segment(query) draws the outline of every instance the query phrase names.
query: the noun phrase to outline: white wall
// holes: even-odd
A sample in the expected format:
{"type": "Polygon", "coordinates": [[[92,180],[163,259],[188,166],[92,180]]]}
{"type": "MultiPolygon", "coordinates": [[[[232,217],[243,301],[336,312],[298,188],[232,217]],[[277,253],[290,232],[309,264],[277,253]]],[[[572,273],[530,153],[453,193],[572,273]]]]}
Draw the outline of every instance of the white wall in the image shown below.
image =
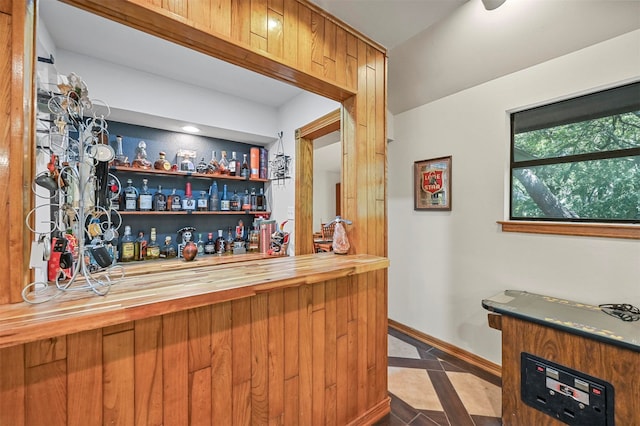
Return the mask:
{"type": "Polygon", "coordinates": [[[547,102],[640,78],[640,29],[495,80],[484,83],[395,116],[395,140],[389,144],[388,208],[389,212],[389,317],[402,323],[497,363],[501,363],[500,333],[487,327],[487,312],[481,308],[481,300],[507,289],[519,289],[588,303],[627,302],[640,306],[640,243],[635,240],[508,233],[502,233],[496,221],[507,219],[509,138],[509,111],[547,102]],[[413,211],[412,165],[414,161],[452,154],[452,212],[413,211]]]}

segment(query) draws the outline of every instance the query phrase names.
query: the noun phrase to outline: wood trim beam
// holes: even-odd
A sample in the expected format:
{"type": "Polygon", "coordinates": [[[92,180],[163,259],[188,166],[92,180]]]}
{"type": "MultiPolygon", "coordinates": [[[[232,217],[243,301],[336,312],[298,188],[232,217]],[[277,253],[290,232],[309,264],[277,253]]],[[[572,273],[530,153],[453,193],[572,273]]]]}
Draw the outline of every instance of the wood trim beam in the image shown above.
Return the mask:
{"type": "Polygon", "coordinates": [[[498,221],[497,223],[501,225],[503,232],[518,232],[523,233],[546,234],[580,236],[631,239],[640,239],[640,226],[636,225],[595,224],[577,223],[557,223],[541,222],[519,221],[498,221]]]}
{"type": "Polygon", "coordinates": [[[340,130],[341,118],[341,112],[339,108],[329,113],[298,129],[300,139],[301,138],[305,138],[313,140],[334,132],[340,130]]]}

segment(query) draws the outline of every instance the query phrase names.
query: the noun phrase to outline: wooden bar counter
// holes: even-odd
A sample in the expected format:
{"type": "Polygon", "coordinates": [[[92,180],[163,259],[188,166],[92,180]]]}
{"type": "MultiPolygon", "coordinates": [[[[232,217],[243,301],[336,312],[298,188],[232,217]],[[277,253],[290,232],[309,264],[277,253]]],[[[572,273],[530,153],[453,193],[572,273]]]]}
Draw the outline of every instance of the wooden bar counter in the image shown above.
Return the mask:
{"type": "Polygon", "coordinates": [[[188,263],[179,260],[127,266],[127,278],[102,297],[86,292],[70,292],[40,305],[17,304],[3,306],[0,312],[0,425],[95,425],[280,424],[301,425],[322,424],[369,424],[389,411],[387,388],[387,317],[386,258],[366,255],[341,256],[330,253],[280,258],[259,258],[240,263],[220,263],[204,258],[188,263]]]}

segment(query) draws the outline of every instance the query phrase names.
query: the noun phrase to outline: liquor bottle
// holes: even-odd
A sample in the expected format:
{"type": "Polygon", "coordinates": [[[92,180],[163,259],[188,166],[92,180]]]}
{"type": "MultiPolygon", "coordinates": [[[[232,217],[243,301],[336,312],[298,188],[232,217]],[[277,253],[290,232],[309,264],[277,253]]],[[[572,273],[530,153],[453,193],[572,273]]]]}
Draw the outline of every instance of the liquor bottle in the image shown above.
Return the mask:
{"type": "Polygon", "coordinates": [[[240,174],[240,164],[236,157],[236,153],[237,152],[233,151],[231,160],[229,160],[229,175],[232,176],[239,176],[240,174]]]}
{"type": "Polygon", "coordinates": [[[182,209],[186,211],[194,211],[196,207],[196,201],[192,198],[191,183],[187,182],[185,186],[185,195],[183,199],[182,200],[182,209]]]}
{"type": "Polygon", "coordinates": [[[198,234],[197,249],[197,255],[200,256],[204,254],[204,249],[205,245],[202,239],[202,234],[200,233],[198,234]]]}
{"type": "Polygon", "coordinates": [[[240,211],[241,205],[240,197],[238,196],[237,191],[233,190],[235,191],[231,197],[230,204],[230,210],[233,211],[240,211]]]}
{"type": "Polygon", "coordinates": [[[255,188],[251,188],[250,200],[251,206],[251,210],[253,211],[257,211],[257,197],[256,193],[255,188]]]}
{"type": "Polygon", "coordinates": [[[150,240],[147,246],[146,253],[146,259],[151,260],[159,258],[160,254],[160,247],[156,239],[157,239],[156,228],[152,227],[150,233],[150,240]]]}
{"type": "Polygon", "coordinates": [[[201,160],[196,167],[196,172],[204,174],[207,171],[208,167],[207,162],[206,164],[205,160],[203,156],[201,160]]]}
{"type": "Polygon", "coordinates": [[[125,207],[125,211],[135,211],[137,207],[137,203],[138,193],[137,189],[133,185],[131,179],[127,179],[127,186],[124,191],[125,207]]]}
{"type": "Polygon", "coordinates": [[[257,219],[256,219],[250,232],[248,238],[249,242],[248,246],[249,252],[255,252],[259,251],[260,228],[257,219]]]}
{"type": "Polygon", "coordinates": [[[243,160],[241,168],[241,176],[245,179],[249,179],[250,174],[250,170],[249,165],[247,161],[247,154],[243,154],[243,160]]]}
{"type": "Polygon", "coordinates": [[[227,194],[227,186],[225,183],[223,186],[223,192],[222,197],[220,203],[220,210],[223,211],[229,211],[230,209],[230,201],[227,194]]]}
{"type": "Polygon", "coordinates": [[[213,233],[208,233],[208,238],[204,246],[204,253],[207,254],[215,254],[216,250],[216,244],[214,239],[213,238],[213,233]]]}
{"type": "Polygon", "coordinates": [[[170,211],[181,211],[182,209],[182,200],[179,194],[176,193],[176,189],[174,188],[171,195],[169,196],[168,207],[170,211]]]}
{"type": "Polygon", "coordinates": [[[264,194],[263,188],[260,188],[260,192],[257,196],[256,201],[256,210],[259,211],[266,211],[266,198],[264,194]]]}
{"type": "Polygon", "coordinates": [[[135,242],[133,237],[131,234],[131,227],[128,225],[125,226],[124,234],[121,240],[120,257],[120,262],[129,262],[134,260],[134,256],[135,242]]]}
{"type": "Polygon", "coordinates": [[[138,237],[135,241],[134,246],[134,257],[136,261],[141,261],[146,259],[147,251],[147,242],[144,236],[144,232],[139,230],[138,237]]]}
{"type": "Polygon", "coordinates": [[[129,160],[128,157],[124,156],[122,146],[122,136],[118,135],[116,137],[117,149],[115,157],[113,161],[114,165],[117,166],[130,166],[129,160]]]}
{"type": "Polygon", "coordinates": [[[138,199],[138,205],[140,211],[148,211],[152,210],[152,205],[153,197],[151,193],[148,188],[148,179],[142,179],[142,185],[138,199]]]}
{"type": "Polygon", "coordinates": [[[216,157],[216,150],[212,151],[212,156],[207,168],[207,173],[210,174],[219,174],[220,170],[219,169],[219,164],[216,157]]]}
{"type": "Polygon", "coordinates": [[[154,163],[154,169],[165,171],[169,171],[171,169],[171,165],[169,161],[166,160],[166,154],[163,150],[159,152],[159,157],[154,163]]]}
{"type": "Polygon", "coordinates": [[[152,209],[155,211],[163,211],[167,210],[167,197],[162,192],[162,188],[159,184],[157,192],[154,194],[152,204],[152,209]]]}
{"type": "Polygon", "coordinates": [[[230,226],[228,229],[228,233],[227,237],[225,241],[225,253],[229,255],[233,254],[233,249],[234,239],[232,235],[232,229],[230,226]]]}
{"type": "Polygon", "coordinates": [[[208,211],[208,200],[206,191],[200,191],[200,196],[197,201],[197,210],[200,211],[208,211]]]}
{"type": "Polygon", "coordinates": [[[171,241],[172,241],[172,238],[168,235],[165,239],[165,243],[161,249],[160,252],[160,258],[164,258],[168,259],[170,258],[174,258],[177,256],[177,252],[171,241]]]}
{"type": "Polygon", "coordinates": [[[210,211],[218,211],[220,207],[219,206],[220,203],[219,198],[217,182],[215,181],[214,181],[210,188],[209,195],[209,207],[210,211]]]}
{"type": "Polygon", "coordinates": [[[220,228],[220,230],[218,230],[218,236],[216,240],[215,241],[215,253],[220,255],[225,253],[225,239],[223,236],[223,232],[220,228]]]}
{"type": "Polygon", "coordinates": [[[225,174],[228,175],[229,173],[229,162],[227,158],[227,154],[226,151],[221,151],[221,159],[219,162],[219,170],[221,174],[225,174]]]}
{"type": "Polygon", "coordinates": [[[245,189],[245,193],[242,197],[241,206],[241,210],[246,211],[252,210],[251,209],[251,198],[248,189],[245,189]]]}

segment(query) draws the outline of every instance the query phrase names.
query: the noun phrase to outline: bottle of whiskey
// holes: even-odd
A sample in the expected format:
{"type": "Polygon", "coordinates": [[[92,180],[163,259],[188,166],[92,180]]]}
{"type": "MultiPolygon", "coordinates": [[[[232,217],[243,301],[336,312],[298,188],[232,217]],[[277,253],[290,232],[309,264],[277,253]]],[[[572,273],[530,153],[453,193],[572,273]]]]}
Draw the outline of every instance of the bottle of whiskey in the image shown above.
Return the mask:
{"type": "Polygon", "coordinates": [[[245,189],[245,193],[242,197],[241,206],[241,210],[246,211],[250,211],[251,209],[251,197],[250,197],[248,189],[245,189]]]}
{"type": "Polygon", "coordinates": [[[225,253],[229,255],[233,254],[233,249],[234,239],[232,235],[232,229],[233,228],[229,227],[227,237],[225,241],[225,253]]]}
{"type": "Polygon", "coordinates": [[[170,258],[174,258],[177,256],[177,252],[171,241],[172,241],[172,238],[168,235],[165,239],[165,243],[161,249],[160,254],[160,258],[164,258],[168,259],[170,258]]]}
{"type": "Polygon", "coordinates": [[[257,195],[256,200],[256,210],[259,211],[266,211],[266,197],[265,197],[263,188],[260,188],[260,193],[257,195]]]}
{"type": "Polygon", "coordinates": [[[230,209],[230,200],[228,197],[227,190],[227,186],[225,183],[223,186],[223,192],[222,197],[220,203],[220,210],[223,211],[229,211],[230,209]]]}
{"type": "Polygon", "coordinates": [[[138,237],[135,241],[134,246],[134,260],[139,261],[145,260],[147,255],[147,242],[144,236],[144,232],[139,230],[138,237]]]}
{"type": "Polygon", "coordinates": [[[207,254],[215,254],[216,250],[216,245],[215,241],[213,237],[213,233],[208,233],[208,238],[205,244],[204,245],[204,253],[207,254]]]}
{"type": "Polygon", "coordinates": [[[209,197],[209,207],[210,211],[218,211],[219,209],[219,203],[220,205],[218,190],[217,182],[215,181],[214,181],[210,188],[209,197]]]}
{"type": "Polygon", "coordinates": [[[197,256],[200,256],[204,254],[204,250],[205,244],[203,240],[202,239],[202,235],[200,232],[198,235],[198,240],[196,244],[197,248],[197,256]]]}
{"type": "Polygon", "coordinates": [[[204,157],[203,156],[201,160],[196,167],[196,172],[198,173],[205,174],[208,168],[208,165],[205,161],[204,157]]]}
{"type": "Polygon", "coordinates": [[[197,210],[200,211],[207,211],[209,210],[208,205],[208,199],[206,191],[200,191],[200,196],[197,201],[197,210]]]}
{"type": "Polygon", "coordinates": [[[120,201],[118,191],[119,193],[119,185],[117,184],[115,179],[111,179],[108,186],[110,205],[111,209],[116,210],[120,210],[120,201]]]}
{"type": "Polygon", "coordinates": [[[137,207],[137,203],[138,193],[137,189],[133,185],[131,179],[127,179],[127,186],[124,192],[124,201],[126,211],[136,211],[137,207]]]}
{"type": "Polygon", "coordinates": [[[152,211],[152,205],[153,197],[148,187],[148,179],[142,179],[142,185],[138,199],[139,211],[152,211]]]}
{"type": "Polygon", "coordinates": [[[227,154],[226,151],[221,151],[221,159],[219,162],[219,170],[220,174],[227,175],[229,174],[229,162],[227,158],[227,154]]]}
{"type": "Polygon", "coordinates": [[[238,162],[236,158],[236,152],[232,152],[232,157],[230,161],[229,162],[229,175],[232,176],[236,176],[239,172],[238,162]]]}
{"type": "Polygon", "coordinates": [[[169,171],[171,168],[171,164],[165,158],[166,154],[164,151],[160,151],[162,152],[159,152],[159,157],[154,163],[154,169],[165,171],[169,171]]]}
{"type": "Polygon", "coordinates": [[[170,211],[181,211],[182,209],[182,200],[179,194],[176,193],[176,189],[174,188],[171,195],[169,197],[168,206],[170,211]]]}
{"type": "Polygon", "coordinates": [[[230,203],[230,210],[233,211],[240,211],[241,207],[241,203],[240,198],[237,193],[234,189],[234,193],[231,198],[230,203]]]}
{"type": "Polygon", "coordinates": [[[243,154],[243,160],[241,168],[241,176],[245,179],[249,179],[250,174],[250,170],[249,165],[247,159],[247,154],[243,154]]]}
{"type": "Polygon", "coordinates": [[[257,211],[257,197],[256,193],[255,188],[251,188],[250,200],[251,206],[251,210],[253,211],[257,211]]]}
{"type": "Polygon", "coordinates": [[[192,198],[191,183],[187,182],[185,186],[185,195],[183,199],[182,200],[182,209],[186,211],[194,211],[196,208],[196,201],[192,198]]]}
{"type": "Polygon", "coordinates": [[[152,204],[152,209],[155,211],[165,211],[167,208],[167,198],[162,192],[162,188],[159,184],[157,192],[154,194],[152,204]]]}
{"type": "Polygon", "coordinates": [[[221,255],[225,253],[225,239],[223,236],[223,230],[219,229],[221,230],[218,230],[218,236],[216,240],[215,241],[215,253],[221,255]]]}
{"type": "Polygon", "coordinates": [[[219,164],[217,160],[216,154],[216,150],[212,151],[212,156],[210,161],[208,165],[207,172],[209,174],[219,174],[219,164]]]}
{"type": "Polygon", "coordinates": [[[160,247],[156,239],[157,239],[156,228],[152,227],[150,233],[150,240],[147,246],[146,253],[146,259],[151,260],[159,258],[160,254],[160,247]]]}
{"type": "Polygon", "coordinates": [[[124,234],[121,240],[120,255],[120,262],[129,262],[135,260],[134,256],[135,254],[135,242],[133,237],[131,234],[131,227],[128,225],[125,226],[124,234]]]}

